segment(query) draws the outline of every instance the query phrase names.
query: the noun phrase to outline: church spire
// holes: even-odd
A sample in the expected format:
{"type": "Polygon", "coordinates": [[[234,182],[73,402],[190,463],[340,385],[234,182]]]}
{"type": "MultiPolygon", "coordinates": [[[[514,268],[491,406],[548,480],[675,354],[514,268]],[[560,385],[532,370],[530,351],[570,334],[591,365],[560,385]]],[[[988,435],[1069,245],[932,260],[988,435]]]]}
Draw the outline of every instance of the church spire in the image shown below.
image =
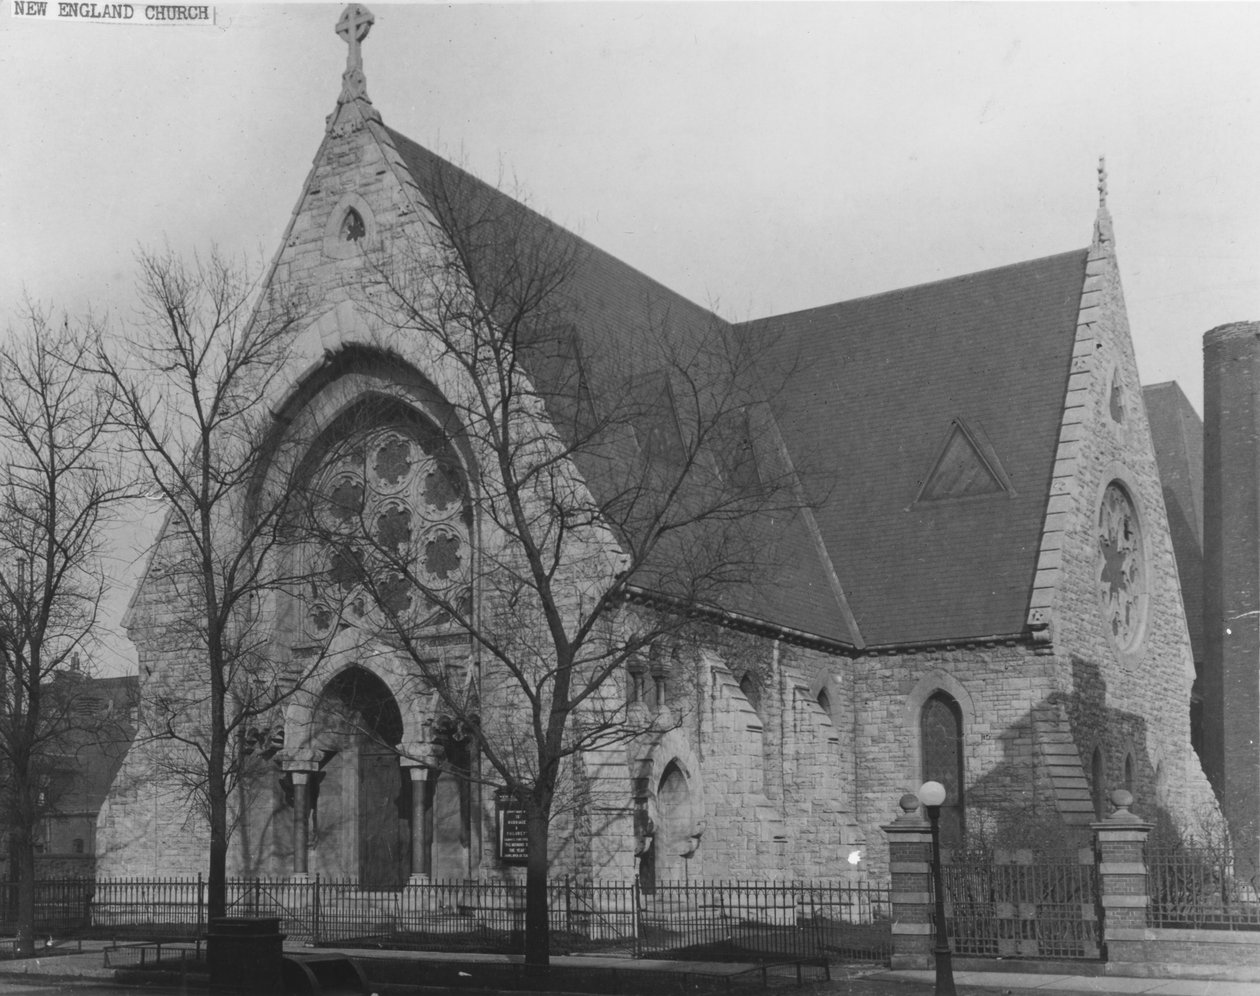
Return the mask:
{"type": "Polygon", "coordinates": [[[361,44],[368,34],[374,22],[374,15],[362,4],[350,4],[343,11],[335,29],[336,33],[347,43],[348,48],[346,69],[342,76],[343,84],[340,102],[344,103],[360,98],[370,102],[366,92],[366,83],[363,71],[361,44]]]}
{"type": "Polygon", "coordinates": [[[1093,236],[1093,244],[1095,248],[1111,247],[1114,240],[1112,221],[1107,204],[1107,176],[1105,156],[1100,155],[1097,170],[1098,177],[1097,184],[1099,200],[1093,236]]]}

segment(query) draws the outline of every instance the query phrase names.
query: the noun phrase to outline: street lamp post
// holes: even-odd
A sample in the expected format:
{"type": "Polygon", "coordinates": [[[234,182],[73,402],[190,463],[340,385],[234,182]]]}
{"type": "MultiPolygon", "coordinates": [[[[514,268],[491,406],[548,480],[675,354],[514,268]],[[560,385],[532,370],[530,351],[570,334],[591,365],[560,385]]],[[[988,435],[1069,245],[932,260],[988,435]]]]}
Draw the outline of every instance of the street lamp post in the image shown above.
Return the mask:
{"type": "Polygon", "coordinates": [[[933,952],[935,961],[935,996],[956,996],[952,970],[952,956],[946,927],[945,903],[940,846],[940,831],[939,824],[941,807],[946,798],[946,790],[940,782],[928,781],[921,786],[916,795],[928,814],[931,832],[931,868],[935,905],[933,932],[934,940],[933,952]]]}

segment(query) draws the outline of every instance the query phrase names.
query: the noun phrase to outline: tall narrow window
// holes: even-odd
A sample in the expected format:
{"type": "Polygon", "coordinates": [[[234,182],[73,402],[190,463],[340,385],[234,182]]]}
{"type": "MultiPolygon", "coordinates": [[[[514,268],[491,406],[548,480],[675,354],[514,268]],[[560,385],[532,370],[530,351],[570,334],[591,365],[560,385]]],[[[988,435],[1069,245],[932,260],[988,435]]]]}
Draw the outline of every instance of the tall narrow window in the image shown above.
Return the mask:
{"type": "Polygon", "coordinates": [[[937,692],[925,702],[920,716],[923,781],[937,781],[946,788],[946,799],[941,810],[941,841],[943,846],[952,847],[960,845],[965,831],[964,764],[962,734],[962,714],[957,702],[945,692],[937,692]]]}
{"type": "Polygon", "coordinates": [[[1105,763],[1101,747],[1096,747],[1093,753],[1091,764],[1091,790],[1094,809],[1096,819],[1100,821],[1107,817],[1106,806],[1105,763]]]}
{"type": "Polygon", "coordinates": [[[760,719],[761,717],[761,692],[760,685],[752,674],[747,674],[740,680],[740,688],[745,697],[760,719]]]}

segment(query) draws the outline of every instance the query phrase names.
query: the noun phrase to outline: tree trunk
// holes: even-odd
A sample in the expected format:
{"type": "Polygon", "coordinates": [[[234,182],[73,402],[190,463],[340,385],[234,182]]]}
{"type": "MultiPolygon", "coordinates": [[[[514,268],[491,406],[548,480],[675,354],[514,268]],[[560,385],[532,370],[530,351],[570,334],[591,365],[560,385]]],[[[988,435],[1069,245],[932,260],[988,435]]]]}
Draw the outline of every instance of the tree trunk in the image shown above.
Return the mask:
{"type": "Polygon", "coordinates": [[[224,774],[224,749],[221,742],[223,738],[218,730],[213,730],[207,786],[209,810],[209,865],[207,881],[207,904],[208,916],[212,918],[223,917],[226,913],[227,810],[226,780],[224,774]]]}
{"type": "Polygon", "coordinates": [[[525,963],[527,975],[536,980],[545,979],[549,973],[550,957],[548,896],[548,814],[542,805],[531,799],[527,808],[528,855],[526,874],[525,963]]]}
{"type": "Polygon", "coordinates": [[[35,870],[34,849],[29,826],[23,826],[16,831],[13,853],[18,894],[17,899],[17,920],[16,953],[18,957],[30,957],[34,955],[35,903],[35,870]]]}

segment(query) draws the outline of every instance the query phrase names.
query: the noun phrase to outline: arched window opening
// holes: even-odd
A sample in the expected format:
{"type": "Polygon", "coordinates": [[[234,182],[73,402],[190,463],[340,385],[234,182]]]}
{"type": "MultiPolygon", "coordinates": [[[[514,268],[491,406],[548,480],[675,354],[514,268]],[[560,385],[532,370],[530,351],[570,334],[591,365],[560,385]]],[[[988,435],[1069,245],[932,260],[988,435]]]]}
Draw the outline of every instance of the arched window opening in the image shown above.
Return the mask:
{"type": "Polygon", "coordinates": [[[1101,747],[1096,747],[1093,753],[1091,763],[1091,789],[1095,818],[1100,821],[1106,817],[1105,759],[1101,747]]]}
{"type": "Polygon", "coordinates": [[[295,527],[308,535],[309,564],[304,627],[309,640],[326,640],[337,626],[360,625],[386,633],[404,628],[448,626],[467,616],[471,603],[471,503],[465,474],[449,440],[430,422],[406,407],[368,399],[341,417],[325,435],[310,462],[310,505],[308,514],[295,527]]]}
{"type": "Polygon", "coordinates": [[[699,842],[696,804],[687,775],[677,761],[671,761],[666,767],[658,784],[656,798],[659,823],[656,834],[656,872],[661,880],[682,880],[690,877],[690,862],[695,856],[699,842]]]}
{"type": "Polygon", "coordinates": [[[362,217],[356,209],[349,207],[343,219],[340,232],[342,240],[348,242],[358,242],[366,236],[366,226],[362,217]]]}
{"type": "Polygon", "coordinates": [[[747,673],[741,678],[739,687],[744,696],[757,714],[760,719],[762,715],[761,702],[761,690],[760,685],[753,674],[747,673]]]}
{"type": "Polygon", "coordinates": [[[827,691],[824,687],[819,692],[816,700],[819,706],[828,717],[831,718],[831,701],[827,691]]]}
{"type": "Polygon", "coordinates": [[[922,780],[940,782],[946,788],[946,799],[941,808],[941,844],[947,847],[956,847],[962,843],[965,831],[965,774],[964,770],[962,714],[958,703],[945,692],[935,692],[924,704],[920,718],[922,780]]]}

